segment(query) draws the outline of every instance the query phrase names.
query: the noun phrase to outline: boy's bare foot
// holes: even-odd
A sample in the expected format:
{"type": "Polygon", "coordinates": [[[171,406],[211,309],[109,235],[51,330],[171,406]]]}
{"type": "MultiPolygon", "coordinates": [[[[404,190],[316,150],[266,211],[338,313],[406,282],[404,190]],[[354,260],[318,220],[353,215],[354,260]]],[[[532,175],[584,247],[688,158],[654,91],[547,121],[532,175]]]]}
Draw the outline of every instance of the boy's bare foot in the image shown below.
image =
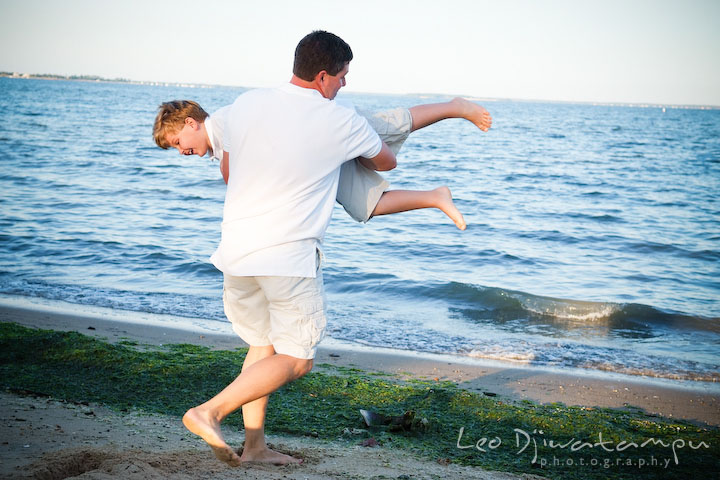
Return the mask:
{"type": "Polygon", "coordinates": [[[436,206],[448,216],[456,225],[461,230],[465,230],[467,226],[462,215],[455,205],[453,201],[450,189],[445,186],[434,189],[432,192],[436,195],[436,206]]]}
{"type": "Polygon", "coordinates": [[[492,118],[488,111],[483,107],[473,102],[467,100],[461,97],[456,97],[451,102],[455,105],[459,112],[459,116],[475,124],[480,129],[485,132],[489,130],[492,124],[492,118]]]}
{"type": "Polygon", "coordinates": [[[255,449],[251,450],[247,448],[244,449],[240,458],[241,462],[247,462],[268,463],[277,465],[300,464],[303,460],[272,450],[266,446],[263,448],[255,449]]]}
{"type": "Polygon", "coordinates": [[[241,460],[239,456],[227,445],[222,436],[219,423],[204,412],[200,411],[197,407],[187,411],[183,417],[182,421],[186,428],[191,432],[201,437],[212,449],[217,458],[227,464],[234,467],[240,466],[241,460]]]}

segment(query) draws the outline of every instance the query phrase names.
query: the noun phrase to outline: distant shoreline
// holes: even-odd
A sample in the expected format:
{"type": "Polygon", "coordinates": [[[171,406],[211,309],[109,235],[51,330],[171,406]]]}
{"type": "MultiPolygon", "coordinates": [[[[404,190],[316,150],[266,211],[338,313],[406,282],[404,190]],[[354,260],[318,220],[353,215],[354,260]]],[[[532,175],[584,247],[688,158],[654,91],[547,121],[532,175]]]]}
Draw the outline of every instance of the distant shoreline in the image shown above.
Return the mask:
{"type": "MultiPolygon", "coordinates": [[[[450,97],[461,96],[472,101],[489,102],[543,103],[554,104],[585,105],[616,107],[654,108],[665,109],[716,110],[720,110],[720,105],[685,105],[638,102],[607,102],[585,101],[571,101],[536,99],[491,98],[460,94],[428,93],[419,93],[395,94],[372,92],[359,92],[349,91],[348,94],[365,95],[387,95],[429,97],[450,97]]],[[[116,78],[110,79],[95,75],[77,75],[35,74],[1,71],[0,78],[47,80],[58,80],[103,83],[116,83],[153,86],[171,86],[187,88],[239,88],[250,89],[258,87],[180,82],[148,81],[133,80],[122,78],[116,78]]]]}
{"type": "Polygon", "coordinates": [[[38,80],[57,80],[100,83],[129,84],[139,85],[160,86],[170,86],[194,88],[211,88],[218,87],[241,88],[247,87],[216,85],[193,83],[170,82],[152,81],[140,81],[121,78],[116,78],[110,79],[93,75],[70,75],[66,76],[53,74],[33,74],[13,72],[0,72],[0,78],[26,79],[27,80],[33,79],[38,80]]]}

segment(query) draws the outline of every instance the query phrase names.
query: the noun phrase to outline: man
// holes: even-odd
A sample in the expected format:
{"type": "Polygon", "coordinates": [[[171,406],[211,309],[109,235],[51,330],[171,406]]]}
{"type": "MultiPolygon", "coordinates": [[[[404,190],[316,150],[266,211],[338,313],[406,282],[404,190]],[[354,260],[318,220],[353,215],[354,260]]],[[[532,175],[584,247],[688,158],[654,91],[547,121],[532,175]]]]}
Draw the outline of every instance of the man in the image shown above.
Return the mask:
{"type": "Polygon", "coordinates": [[[270,450],[265,443],[264,422],[269,393],[311,371],[317,345],[324,335],[326,323],[321,261],[321,247],[335,201],[340,167],[344,162],[359,157],[366,167],[380,171],[393,169],[396,164],[395,155],[381,140],[365,119],[353,111],[332,101],[345,82],[353,52],[342,39],[328,32],[316,31],[303,38],[296,48],[292,80],[279,88],[252,90],[238,97],[228,114],[224,135],[224,160],[230,171],[223,215],[222,240],[212,258],[214,265],[224,273],[224,309],[235,330],[250,346],[241,374],[215,397],[187,412],[183,418],[184,426],[208,442],[219,459],[233,466],[245,461],[277,463],[300,463],[298,459],[270,450]],[[238,456],[223,439],[219,425],[229,414],[242,407],[246,438],[242,456],[238,456]]]}

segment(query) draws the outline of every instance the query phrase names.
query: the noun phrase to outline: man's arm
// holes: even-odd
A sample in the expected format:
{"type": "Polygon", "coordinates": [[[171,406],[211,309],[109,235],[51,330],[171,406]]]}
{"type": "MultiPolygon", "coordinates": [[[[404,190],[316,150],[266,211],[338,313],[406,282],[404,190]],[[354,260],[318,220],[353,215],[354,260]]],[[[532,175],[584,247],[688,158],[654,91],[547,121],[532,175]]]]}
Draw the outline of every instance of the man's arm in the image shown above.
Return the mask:
{"type": "Polygon", "coordinates": [[[393,169],[396,167],[397,163],[395,155],[386,144],[382,141],[382,147],[380,152],[374,157],[369,159],[360,156],[359,160],[362,165],[369,169],[379,171],[388,171],[393,169]]]}

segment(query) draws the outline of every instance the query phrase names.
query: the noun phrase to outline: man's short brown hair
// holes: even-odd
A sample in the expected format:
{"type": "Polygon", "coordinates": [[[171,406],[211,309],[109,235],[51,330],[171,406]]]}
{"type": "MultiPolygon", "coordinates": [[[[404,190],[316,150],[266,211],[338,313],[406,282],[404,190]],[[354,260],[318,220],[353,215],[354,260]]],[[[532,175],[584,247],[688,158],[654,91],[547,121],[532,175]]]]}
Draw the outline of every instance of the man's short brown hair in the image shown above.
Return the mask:
{"type": "Polygon", "coordinates": [[[155,120],[153,130],[153,137],[155,142],[160,148],[167,149],[171,147],[166,138],[168,134],[174,134],[183,128],[186,118],[192,118],[198,122],[203,123],[209,115],[205,112],[199,104],[193,101],[187,100],[176,100],[163,103],[158,107],[158,113],[155,120]]]}
{"type": "Polygon", "coordinates": [[[325,70],[329,74],[335,76],[352,60],[353,56],[350,46],[338,36],[325,31],[317,30],[304,37],[298,44],[296,48],[293,70],[294,75],[306,81],[312,81],[319,72],[325,70]]]}

